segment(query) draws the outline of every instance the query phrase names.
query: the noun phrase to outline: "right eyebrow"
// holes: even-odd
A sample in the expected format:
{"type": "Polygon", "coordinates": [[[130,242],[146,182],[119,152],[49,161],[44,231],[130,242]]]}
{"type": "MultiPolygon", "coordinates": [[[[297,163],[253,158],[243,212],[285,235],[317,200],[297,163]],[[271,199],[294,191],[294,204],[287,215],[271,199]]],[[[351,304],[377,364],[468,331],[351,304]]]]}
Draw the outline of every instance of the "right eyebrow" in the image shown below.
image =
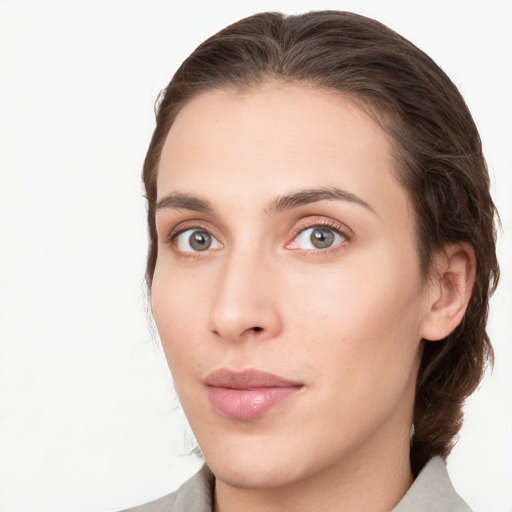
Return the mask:
{"type": "Polygon", "coordinates": [[[208,201],[189,194],[177,192],[172,192],[161,199],[156,205],[156,211],[167,209],[184,209],[203,213],[214,214],[214,209],[210,202],[208,201]]]}

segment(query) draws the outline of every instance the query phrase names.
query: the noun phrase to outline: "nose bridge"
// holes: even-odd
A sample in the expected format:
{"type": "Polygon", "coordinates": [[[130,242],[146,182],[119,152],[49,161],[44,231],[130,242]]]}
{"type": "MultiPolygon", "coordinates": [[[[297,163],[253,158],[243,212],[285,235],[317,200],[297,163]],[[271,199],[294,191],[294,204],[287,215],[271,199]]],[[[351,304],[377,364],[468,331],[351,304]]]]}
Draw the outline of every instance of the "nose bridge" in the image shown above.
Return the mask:
{"type": "Polygon", "coordinates": [[[260,337],[273,337],[278,333],[281,325],[276,293],[275,278],[275,272],[271,262],[262,251],[254,247],[254,241],[250,244],[241,244],[233,248],[225,258],[218,278],[217,291],[212,299],[209,312],[210,330],[224,339],[235,341],[247,336],[256,334],[260,337]]]}

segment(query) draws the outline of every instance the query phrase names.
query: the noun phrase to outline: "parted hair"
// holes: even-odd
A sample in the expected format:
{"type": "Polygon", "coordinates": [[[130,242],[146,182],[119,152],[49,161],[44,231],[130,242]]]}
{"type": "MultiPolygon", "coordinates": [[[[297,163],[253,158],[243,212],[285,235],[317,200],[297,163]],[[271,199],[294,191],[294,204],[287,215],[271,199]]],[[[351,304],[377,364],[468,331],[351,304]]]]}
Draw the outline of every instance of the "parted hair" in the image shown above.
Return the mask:
{"type": "Polygon", "coordinates": [[[272,12],[253,15],[230,25],[202,43],[183,63],[158,98],[156,108],[156,127],[144,162],[143,176],[148,206],[149,247],[146,272],[146,281],[150,292],[157,254],[155,215],[159,159],[168,132],[180,109],[200,93],[221,89],[243,90],[273,81],[314,86],[340,93],[371,115],[387,133],[392,142],[396,177],[407,193],[415,215],[418,255],[424,279],[432,273],[433,254],[452,243],[467,242],[473,247],[476,257],[476,278],[471,298],[462,321],[454,331],[443,340],[434,342],[423,340],[422,360],[418,376],[414,412],[415,433],[411,445],[411,465],[415,474],[432,455],[449,455],[462,424],[462,408],[465,400],[476,388],[488,363],[492,363],[493,352],[486,329],[489,298],[497,285],[499,269],[496,257],[496,237],[497,213],[490,195],[488,174],[479,135],[469,110],[455,85],[433,60],[409,41],[378,21],[349,12],[317,11],[299,15],[286,15],[272,12]]]}

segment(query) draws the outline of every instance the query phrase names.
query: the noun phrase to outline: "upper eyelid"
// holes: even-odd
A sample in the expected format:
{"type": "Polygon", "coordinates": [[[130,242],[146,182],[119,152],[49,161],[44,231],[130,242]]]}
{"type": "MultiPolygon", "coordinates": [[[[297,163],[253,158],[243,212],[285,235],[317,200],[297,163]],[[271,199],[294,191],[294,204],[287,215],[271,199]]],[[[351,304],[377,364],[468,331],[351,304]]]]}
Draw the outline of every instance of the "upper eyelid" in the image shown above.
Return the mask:
{"type": "Polygon", "coordinates": [[[309,230],[322,229],[330,230],[334,232],[338,235],[345,239],[348,239],[349,237],[344,231],[340,229],[335,226],[323,225],[312,225],[299,230],[295,235],[294,238],[296,238],[309,230]]]}
{"type": "Polygon", "coordinates": [[[169,238],[171,242],[178,238],[181,235],[188,232],[194,233],[195,232],[205,232],[207,233],[221,245],[224,245],[219,241],[217,236],[212,233],[211,230],[198,226],[193,226],[191,227],[187,227],[176,231],[171,233],[169,236],[169,238]]]}
{"type": "Polygon", "coordinates": [[[339,251],[348,244],[353,242],[354,232],[345,224],[329,216],[313,215],[301,219],[295,223],[293,230],[293,235],[288,237],[284,247],[289,250],[296,251],[300,251],[300,253],[317,254],[332,254],[339,251]],[[294,247],[297,239],[305,232],[316,228],[322,228],[334,231],[334,232],[343,239],[337,244],[331,247],[323,248],[306,248],[294,247]]]}
{"type": "Polygon", "coordinates": [[[307,218],[312,219],[308,222],[306,219],[302,219],[295,224],[294,230],[295,236],[304,231],[313,228],[318,227],[322,227],[336,231],[348,239],[353,236],[353,231],[345,224],[328,217],[313,216],[313,218],[319,219],[315,221],[310,217],[307,218]]]}
{"type": "MultiPolygon", "coordinates": [[[[319,215],[309,215],[296,221],[291,229],[292,238],[288,235],[287,243],[304,231],[316,227],[322,227],[334,230],[348,240],[353,236],[353,232],[346,224],[327,216],[319,215]]],[[[189,219],[178,223],[170,229],[162,226],[161,231],[165,233],[164,238],[168,241],[170,241],[183,232],[194,229],[207,231],[221,243],[224,244],[223,237],[211,222],[200,219],[189,219]]]]}
{"type": "Polygon", "coordinates": [[[214,236],[209,230],[201,226],[197,225],[195,226],[187,226],[182,228],[176,229],[171,230],[171,231],[168,236],[169,239],[173,239],[182,234],[188,231],[205,231],[211,234],[214,236]]]}
{"type": "Polygon", "coordinates": [[[170,229],[166,229],[165,232],[167,233],[165,237],[169,240],[188,230],[203,230],[208,232],[217,239],[220,239],[216,231],[210,223],[196,219],[192,219],[186,221],[180,222],[170,229]]]}
{"type": "Polygon", "coordinates": [[[187,227],[173,231],[169,234],[168,239],[169,241],[173,241],[179,236],[189,231],[193,232],[202,231],[209,233],[216,241],[222,245],[224,245],[213,232],[209,229],[204,228],[200,226],[190,226],[192,227],[187,227]]]}

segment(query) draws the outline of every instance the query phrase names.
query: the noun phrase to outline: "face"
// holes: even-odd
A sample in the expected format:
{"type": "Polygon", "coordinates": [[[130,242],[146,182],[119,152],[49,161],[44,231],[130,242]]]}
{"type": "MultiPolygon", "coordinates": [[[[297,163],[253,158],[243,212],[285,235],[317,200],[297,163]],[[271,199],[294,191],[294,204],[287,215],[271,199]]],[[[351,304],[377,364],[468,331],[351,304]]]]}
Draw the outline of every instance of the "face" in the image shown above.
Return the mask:
{"type": "Polygon", "coordinates": [[[329,471],[342,471],[395,453],[399,442],[407,451],[426,302],[415,243],[413,215],[405,192],[394,177],[390,142],[381,128],[363,112],[338,94],[306,87],[272,83],[244,93],[222,91],[203,93],[188,104],[178,115],[165,141],[158,176],[158,254],[152,288],[152,309],[181,403],[206,459],[219,480],[238,487],[256,488],[286,486],[329,471]]]}

